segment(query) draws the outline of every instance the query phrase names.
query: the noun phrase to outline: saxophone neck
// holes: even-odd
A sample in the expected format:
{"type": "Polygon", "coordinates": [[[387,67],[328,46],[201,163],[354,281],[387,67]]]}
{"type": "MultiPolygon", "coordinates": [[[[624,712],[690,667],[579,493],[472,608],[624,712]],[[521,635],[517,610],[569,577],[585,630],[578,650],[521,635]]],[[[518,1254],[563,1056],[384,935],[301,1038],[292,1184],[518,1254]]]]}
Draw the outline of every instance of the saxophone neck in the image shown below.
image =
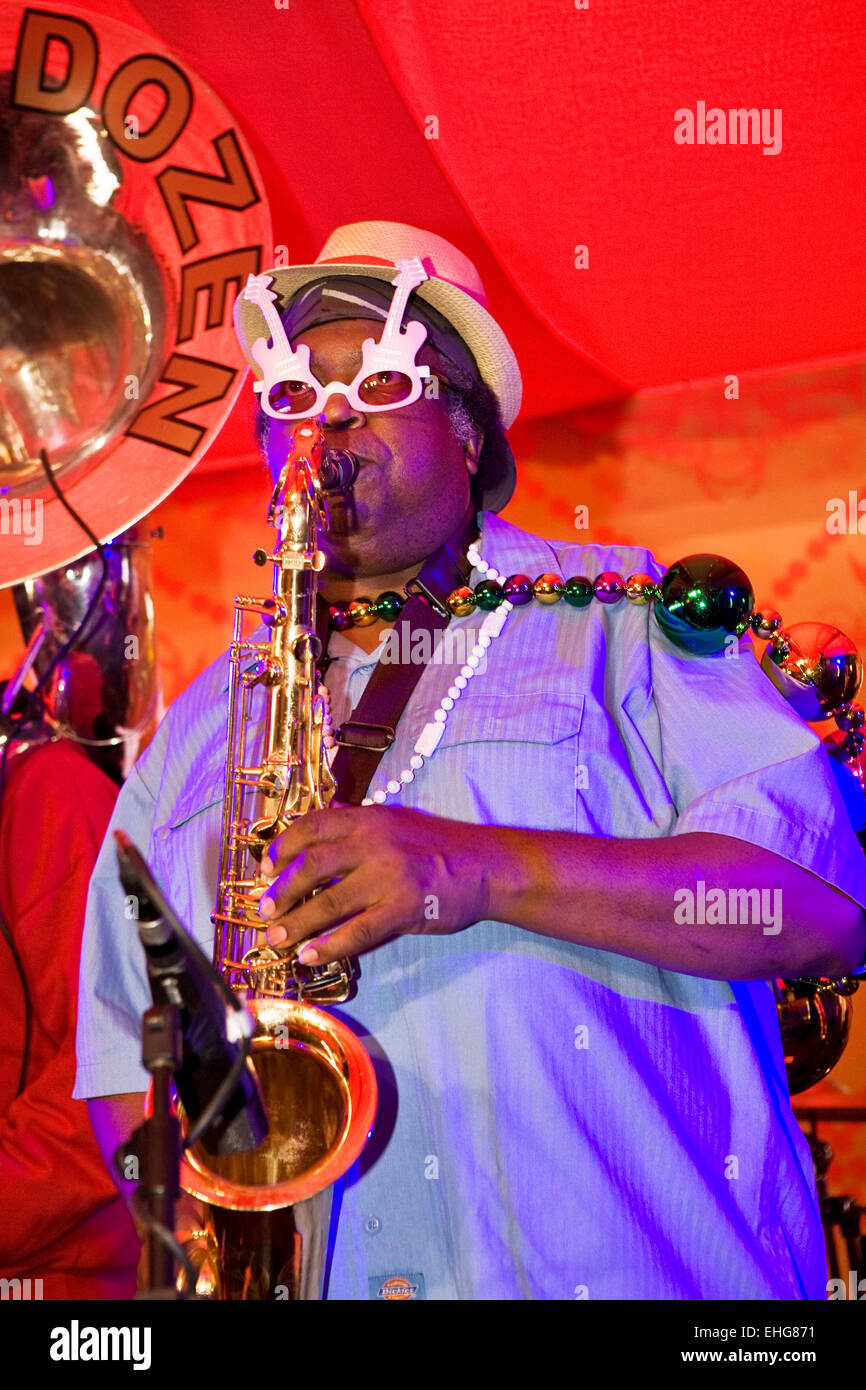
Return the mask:
{"type": "Polygon", "coordinates": [[[286,541],[314,540],[313,528],[328,527],[329,523],[326,495],[349,491],[360,469],[358,459],[352,452],[342,449],[328,449],[320,425],[314,421],[303,421],[292,433],[288,456],[275,485],[268,512],[268,521],[278,531],[278,546],[286,541]]]}

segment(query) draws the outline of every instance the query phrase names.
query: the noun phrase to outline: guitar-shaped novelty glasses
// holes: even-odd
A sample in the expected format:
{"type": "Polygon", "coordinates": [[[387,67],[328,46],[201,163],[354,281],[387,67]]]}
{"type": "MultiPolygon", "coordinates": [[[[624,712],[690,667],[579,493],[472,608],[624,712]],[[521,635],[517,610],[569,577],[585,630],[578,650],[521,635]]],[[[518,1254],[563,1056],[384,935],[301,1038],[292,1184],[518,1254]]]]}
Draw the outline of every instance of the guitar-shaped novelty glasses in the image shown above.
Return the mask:
{"type": "Polygon", "coordinates": [[[274,304],[277,296],[270,288],[274,277],[268,274],[250,275],[243,293],[260,310],[270,333],[270,346],[265,336],[254,341],[249,350],[262,371],[262,380],[254,382],[254,391],[260,395],[262,410],[276,419],[300,419],[320,414],[327,399],[334,393],[343,393],[354,408],[364,412],[389,410],[408,405],[418,399],[431,369],[424,365],[416,365],[415,358],[428,333],[425,325],[414,320],[401,327],[408,297],[413,289],[429,277],[418,257],[395,262],[399,273],[392,282],[396,288],[379,341],[367,337],[362,344],[362,364],[352,383],[333,381],[323,387],[310,370],[310,349],[305,343],[293,350],[274,304]]]}

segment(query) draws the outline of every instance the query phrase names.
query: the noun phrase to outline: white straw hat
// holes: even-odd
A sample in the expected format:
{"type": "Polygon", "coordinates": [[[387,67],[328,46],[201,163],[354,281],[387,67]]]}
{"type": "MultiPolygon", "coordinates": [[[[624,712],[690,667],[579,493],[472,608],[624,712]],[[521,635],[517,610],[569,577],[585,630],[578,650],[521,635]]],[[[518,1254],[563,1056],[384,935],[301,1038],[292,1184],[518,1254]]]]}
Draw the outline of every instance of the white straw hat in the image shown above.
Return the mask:
{"type": "MultiPolygon", "coordinates": [[[[279,297],[281,311],[304,286],[326,276],[362,275],[390,283],[394,278],[397,260],[418,256],[430,277],[412,292],[440,312],[453,326],[475,358],[480,375],[498,398],[504,428],[510,427],[519,412],[523,385],[516,357],[504,333],[488,311],[483,283],[473,263],[444,238],[404,223],[370,221],[345,225],[333,231],[313,264],[273,268],[263,273],[273,276],[271,288],[279,297]]],[[[269,334],[259,309],[239,294],[235,302],[235,329],[245,355],[258,379],[262,375],[250,352],[251,344],[269,334]]],[[[411,318],[411,300],[406,315],[411,318]]]]}

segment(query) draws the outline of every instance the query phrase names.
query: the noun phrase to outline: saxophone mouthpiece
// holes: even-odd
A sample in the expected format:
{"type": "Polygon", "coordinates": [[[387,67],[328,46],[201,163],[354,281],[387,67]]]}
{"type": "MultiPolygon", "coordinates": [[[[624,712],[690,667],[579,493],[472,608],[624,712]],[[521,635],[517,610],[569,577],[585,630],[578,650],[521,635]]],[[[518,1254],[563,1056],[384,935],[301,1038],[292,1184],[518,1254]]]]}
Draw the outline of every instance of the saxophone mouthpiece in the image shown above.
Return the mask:
{"type": "Polygon", "coordinates": [[[325,449],[323,456],[321,475],[322,486],[326,492],[344,492],[350,489],[358,475],[359,467],[357,457],[349,451],[341,449],[325,449]]]}
{"type": "MultiPolygon", "coordinates": [[[[288,478],[293,477],[299,469],[309,469],[311,462],[314,471],[318,473],[322,490],[326,493],[345,492],[350,489],[358,475],[359,465],[357,457],[348,450],[328,448],[319,420],[304,419],[293,429],[284,474],[288,478]]],[[[277,490],[282,492],[282,478],[277,490]]]]}

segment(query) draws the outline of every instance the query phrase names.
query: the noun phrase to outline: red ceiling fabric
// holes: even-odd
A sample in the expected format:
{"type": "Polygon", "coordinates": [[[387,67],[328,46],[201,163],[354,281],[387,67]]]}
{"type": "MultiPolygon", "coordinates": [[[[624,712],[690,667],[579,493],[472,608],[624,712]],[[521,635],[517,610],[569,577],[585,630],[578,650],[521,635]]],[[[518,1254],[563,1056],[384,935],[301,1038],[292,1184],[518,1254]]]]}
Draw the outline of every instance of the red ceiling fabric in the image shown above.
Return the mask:
{"type": "MultiPolygon", "coordinates": [[[[563,0],[534,0],[532,6],[461,0],[308,0],[245,10],[230,0],[91,0],[89,7],[154,32],[213,86],[237,117],[262,170],[278,245],[287,245],[292,260],[313,259],[334,225],[363,219],[393,219],[420,225],[451,239],[476,262],[487,286],[491,309],[512,341],[525,378],[523,420],[686,381],[863,359],[864,351],[863,53],[866,49],[866,9],[822,6],[814,0],[771,0],[760,6],[622,0],[614,7],[563,0]],[[676,144],[674,112],[698,104],[782,111],[780,152],[765,156],[758,145],[676,144]],[[588,269],[574,268],[574,247],[588,246],[588,269]],[[438,120],[438,138],[430,140],[430,115],[438,120]]],[[[255,457],[250,434],[251,394],[247,391],[206,462],[241,462],[255,457]]]]}
{"type": "Polygon", "coordinates": [[[531,8],[456,0],[359,0],[359,7],[417,124],[438,118],[434,153],[509,276],[544,322],[564,340],[636,390],[677,381],[862,356],[864,345],[863,55],[866,48],[866,9],[777,0],[772,4],[733,7],[724,0],[657,4],[644,0],[578,9],[562,0],[535,0],[531,8]],[[766,109],[782,135],[778,154],[765,154],[759,144],[677,144],[674,112],[705,107],[766,109]],[[588,245],[589,269],[573,269],[573,247],[588,245]]]}
{"type": "MultiPolygon", "coordinates": [[[[396,220],[427,228],[449,239],[474,261],[486,285],[490,307],[518,353],[524,380],[523,419],[624,396],[624,389],[568,347],[538,319],[503,269],[437,162],[433,151],[399,95],[352,0],[309,0],[282,10],[268,4],[256,9],[255,24],[239,25],[236,0],[151,0],[120,0],[119,8],[106,0],[92,0],[91,8],[152,29],[201,75],[235,112],[264,177],[277,246],[286,245],[293,261],[313,260],[335,226],[361,220],[396,220]]],[[[252,395],[246,392],[202,467],[229,466],[258,459],[252,440],[252,395]]]]}

